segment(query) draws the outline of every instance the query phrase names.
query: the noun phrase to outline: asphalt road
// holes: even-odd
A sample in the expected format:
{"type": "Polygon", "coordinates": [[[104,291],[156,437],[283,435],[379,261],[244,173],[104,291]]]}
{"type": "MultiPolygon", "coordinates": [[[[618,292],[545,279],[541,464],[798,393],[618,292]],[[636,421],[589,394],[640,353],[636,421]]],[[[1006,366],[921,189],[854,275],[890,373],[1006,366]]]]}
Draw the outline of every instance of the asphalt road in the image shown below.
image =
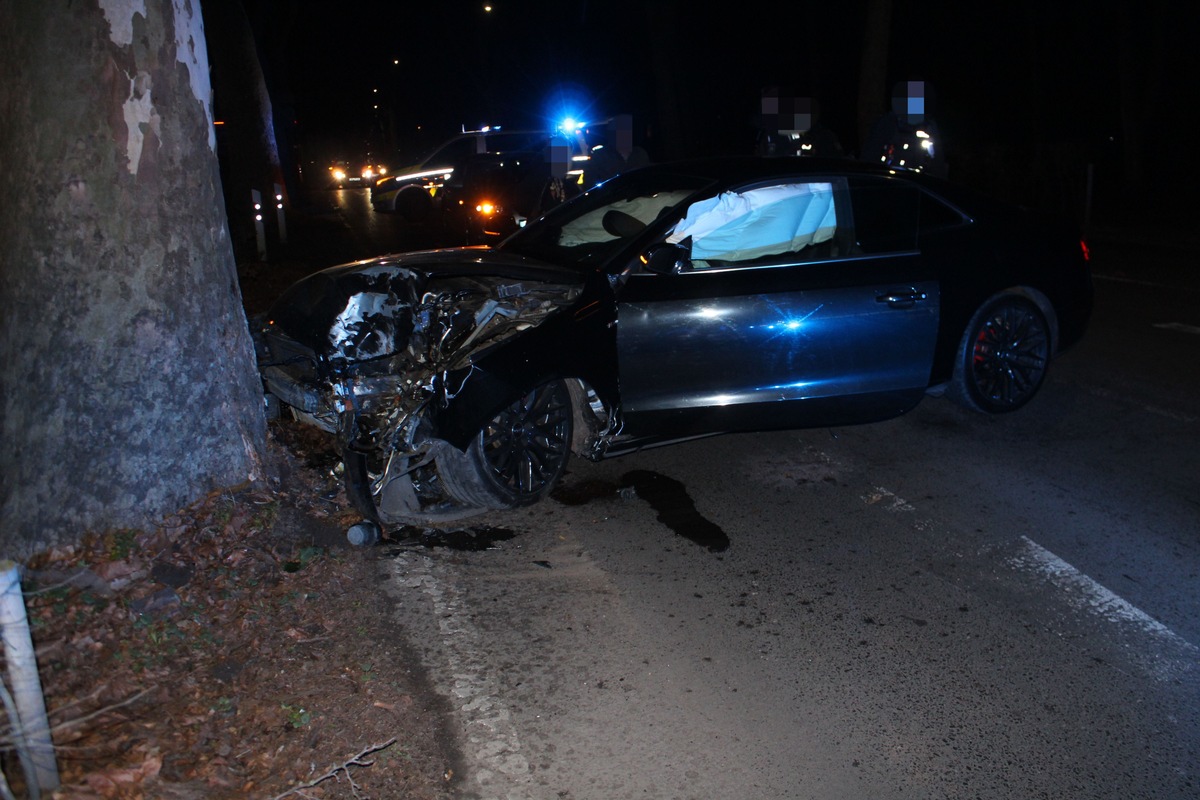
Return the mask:
{"type": "MultiPolygon", "coordinates": [[[[395,609],[435,684],[457,709],[466,766],[461,796],[485,798],[1194,798],[1200,795],[1200,373],[1200,271],[1191,252],[1097,243],[1093,249],[1098,297],[1094,321],[1086,341],[1056,362],[1041,396],[1017,414],[985,418],[933,397],[899,420],[854,428],[718,437],[596,463],[576,460],[556,498],[529,509],[479,518],[440,546],[392,546],[383,562],[395,609]]],[[[392,225],[363,214],[348,227],[392,225]]]]}

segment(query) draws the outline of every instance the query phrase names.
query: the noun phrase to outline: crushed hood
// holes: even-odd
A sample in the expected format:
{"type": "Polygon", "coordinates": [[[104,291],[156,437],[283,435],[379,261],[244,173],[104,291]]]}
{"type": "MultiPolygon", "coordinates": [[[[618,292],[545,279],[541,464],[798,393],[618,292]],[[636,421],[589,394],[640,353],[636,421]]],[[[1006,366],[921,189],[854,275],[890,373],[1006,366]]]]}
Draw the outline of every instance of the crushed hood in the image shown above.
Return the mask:
{"type": "Polygon", "coordinates": [[[345,363],[404,356],[411,365],[444,368],[464,351],[468,353],[536,324],[555,311],[573,302],[583,288],[585,277],[582,273],[481,248],[461,248],[394,255],[330,268],[302,279],[283,293],[267,315],[271,330],[305,346],[322,358],[345,363]]]}

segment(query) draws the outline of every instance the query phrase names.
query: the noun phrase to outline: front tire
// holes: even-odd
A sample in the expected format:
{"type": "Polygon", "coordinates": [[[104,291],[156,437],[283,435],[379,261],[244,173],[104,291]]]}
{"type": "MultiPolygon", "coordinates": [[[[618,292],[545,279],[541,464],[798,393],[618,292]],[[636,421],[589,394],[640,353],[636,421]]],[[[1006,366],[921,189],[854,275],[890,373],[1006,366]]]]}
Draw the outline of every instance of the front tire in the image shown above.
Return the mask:
{"type": "Polygon", "coordinates": [[[393,209],[408,223],[417,224],[425,222],[430,216],[433,206],[433,201],[426,189],[416,186],[402,188],[393,199],[393,209]]]}
{"type": "Polygon", "coordinates": [[[564,473],[569,456],[572,433],[572,410],[569,389],[563,381],[554,381],[537,387],[507,407],[486,423],[463,454],[448,447],[438,458],[438,471],[446,492],[461,504],[496,509],[517,507],[534,503],[548,494],[564,473]]]}
{"type": "Polygon", "coordinates": [[[407,459],[379,454],[372,456],[354,452],[343,453],[344,478],[347,495],[353,506],[367,518],[386,530],[401,526],[426,526],[453,522],[485,512],[485,507],[463,505],[448,497],[432,465],[417,466],[409,472],[407,459]]]}
{"type": "Polygon", "coordinates": [[[961,340],[948,393],[952,399],[970,409],[994,414],[1015,411],[1034,398],[1044,381],[1050,355],[1050,332],[1045,316],[1033,302],[1023,296],[1005,295],[988,302],[974,315],[961,340]]]}

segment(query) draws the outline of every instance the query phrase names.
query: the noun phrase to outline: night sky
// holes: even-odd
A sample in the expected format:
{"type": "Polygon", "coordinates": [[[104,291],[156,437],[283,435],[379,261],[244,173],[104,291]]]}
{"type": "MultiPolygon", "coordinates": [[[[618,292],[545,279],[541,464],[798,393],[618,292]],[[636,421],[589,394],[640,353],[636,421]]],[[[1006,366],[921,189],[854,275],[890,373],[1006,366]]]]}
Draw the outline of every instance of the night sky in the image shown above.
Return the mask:
{"type": "MultiPolygon", "coordinates": [[[[824,120],[851,152],[858,147],[858,81],[868,0],[737,3],[736,11],[680,0],[495,0],[489,13],[481,0],[402,2],[247,0],[258,29],[275,57],[271,72],[277,104],[290,108],[303,138],[344,149],[349,157],[366,148],[393,162],[434,144],[464,127],[541,125],[566,112],[594,119],[631,111],[641,132],[653,131],[670,104],[687,132],[687,154],[752,151],[760,92],[771,85],[819,101],[824,120]]],[[[887,84],[878,88],[881,111],[893,82],[923,79],[936,90],[934,111],[950,150],[957,142],[1079,142],[1081,147],[1099,148],[1122,137],[1120,91],[1124,63],[1126,79],[1142,86],[1146,129],[1169,140],[1179,98],[1194,95],[1196,10],[1147,0],[1121,15],[1117,0],[989,3],[893,0],[887,84]]]]}

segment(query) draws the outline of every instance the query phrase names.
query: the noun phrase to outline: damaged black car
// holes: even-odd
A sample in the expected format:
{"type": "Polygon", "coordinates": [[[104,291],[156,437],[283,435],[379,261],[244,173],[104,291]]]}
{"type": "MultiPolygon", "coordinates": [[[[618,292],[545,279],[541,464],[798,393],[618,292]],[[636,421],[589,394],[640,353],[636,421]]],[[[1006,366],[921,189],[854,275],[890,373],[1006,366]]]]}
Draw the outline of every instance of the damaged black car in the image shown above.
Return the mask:
{"type": "Polygon", "coordinates": [[[560,206],[497,245],[398,254],[324,270],[296,283],[281,296],[257,330],[261,371],[268,398],[337,438],[349,497],[366,518],[383,528],[432,523],[536,502],[553,488],[573,454],[593,460],[708,434],[868,423],[902,415],[932,391],[988,414],[1017,410],[1038,393],[1053,357],[1083,336],[1092,308],[1092,283],[1083,243],[1072,230],[934,178],[842,161],[738,158],[658,165],[621,175],[560,206]]]}

